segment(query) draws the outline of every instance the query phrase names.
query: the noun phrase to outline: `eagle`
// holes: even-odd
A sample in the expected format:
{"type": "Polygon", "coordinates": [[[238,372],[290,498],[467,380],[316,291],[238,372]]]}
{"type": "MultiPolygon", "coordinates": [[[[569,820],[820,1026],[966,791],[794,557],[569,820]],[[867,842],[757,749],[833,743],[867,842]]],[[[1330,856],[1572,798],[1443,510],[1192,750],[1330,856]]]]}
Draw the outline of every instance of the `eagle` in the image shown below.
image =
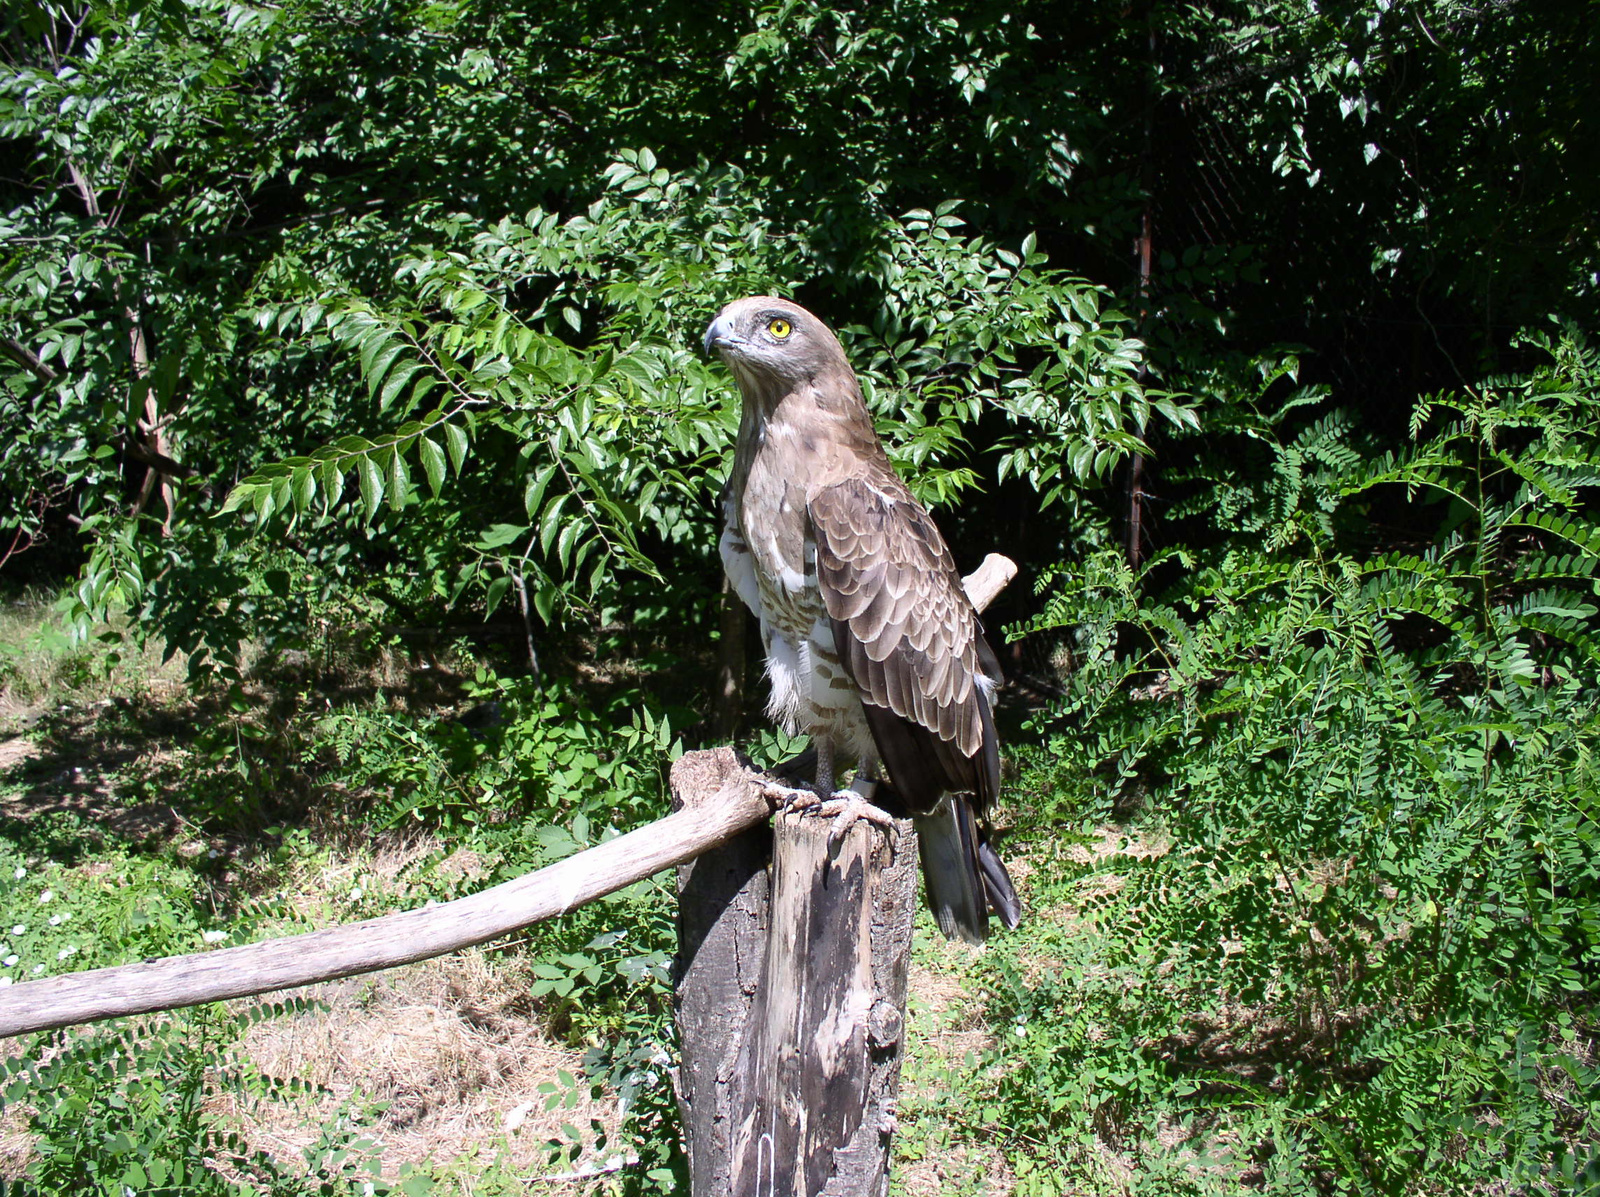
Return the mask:
{"type": "Polygon", "coordinates": [[[998,796],[1001,769],[991,704],[1002,674],[946,544],[928,513],[897,475],[875,431],[856,376],[835,334],[817,317],[788,299],[756,295],[726,305],[705,331],[705,352],[719,352],[742,392],[742,413],[730,477],[721,501],[721,557],[732,587],[759,621],[771,694],[768,714],[791,733],[808,732],[815,752],[815,792],[779,786],[786,805],[833,815],[843,827],[861,817],[889,826],[890,814],[872,803],[885,768],[889,792],[915,821],[928,904],[945,936],[983,943],[991,908],[1007,927],[1017,926],[1022,908],[1005,868],[989,842],[986,814],[998,796]],[[835,791],[835,769],[853,759],[857,769],[850,789],[835,791]]]}

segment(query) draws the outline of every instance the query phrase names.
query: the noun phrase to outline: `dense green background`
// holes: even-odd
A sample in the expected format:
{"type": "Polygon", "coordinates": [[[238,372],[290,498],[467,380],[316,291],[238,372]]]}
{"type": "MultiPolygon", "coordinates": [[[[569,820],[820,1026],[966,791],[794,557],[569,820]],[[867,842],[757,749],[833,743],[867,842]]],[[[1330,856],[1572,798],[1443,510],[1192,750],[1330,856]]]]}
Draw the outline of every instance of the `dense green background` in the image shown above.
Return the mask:
{"type": "MultiPolygon", "coordinates": [[[[1016,1192],[1402,1193],[1567,1191],[1597,1176],[1595,823],[1600,363],[1585,338],[1600,315],[1600,6],[1584,2],[965,3],[931,0],[852,5],[381,3],[6,3],[0,97],[0,561],[7,592],[57,595],[78,671],[114,671],[145,644],[180,655],[210,725],[186,777],[166,779],[199,823],[270,843],[338,788],[358,828],[408,820],[503,854],[507,870],[659,811],[661,762],[685,742],[708,742],[719,572],[711,510],[736,414],[729,379],[699,354],[699,333],[722,302],[759,290],[793,295],[840,330],[892,452],[968,564],[999,548],[1025,568],[989,622],[1010,666],[1011,835],[1032,917],[971,967],[972,1000],[1001,1038],[907,1126],[905,1157],[997,1142],[1016,1192]],[[432,707],[340,691],[333,665],[384,649],[428,656],[464,636],[432,707]],[[488,733],[441,718],[464,700],[499,703],[488,733]],[[1087,850],[1125,834],[1128,853],[1087,850]]],[[[631,955],[584,921],[528,948],[543,985],[643,987],[596,999],[594,1083],[642,1089],[629,1187],[665,1187],[678,1167],[669,1101],[640,1080],[664,1030],[661,909],[645,902],[631,955]]],[[[129,1109],[88,1097],[30,1115],[53,1154],[24,1183],[121,1191],[129,1109]],[[104,1136],[69,1133],[88,1108],[104,1136]]],[[[69,832],[25,826],[5,840],[23,871],[87,851],[69,832]]],[[[162,1033],[128,1032],[120,1049],[198,1077],[162,1033]]],[[[58,1092],[99,1092],[94,1059],[54,1064],[58,1092]]],[[[24,645],[0,643],[0,684],[28,700],[24,645]]],[[[199,1112],[182,1113],[192,1160],[212,1150],[199,1112]]],[[[108,933],[101,962],[153,949],[108,933]]]]}

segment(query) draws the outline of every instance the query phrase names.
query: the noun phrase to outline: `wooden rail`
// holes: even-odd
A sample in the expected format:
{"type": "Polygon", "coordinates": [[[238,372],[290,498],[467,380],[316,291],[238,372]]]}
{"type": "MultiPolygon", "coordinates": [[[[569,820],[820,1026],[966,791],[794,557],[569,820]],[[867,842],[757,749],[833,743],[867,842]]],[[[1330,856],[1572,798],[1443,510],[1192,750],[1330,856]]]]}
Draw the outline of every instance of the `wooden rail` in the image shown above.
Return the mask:
{"type": "Polygon", "coordinates": [[[756,774],[745,772],[702,807],[687,808],[532,873],[468,897],[315,932],[205,952],[40,979],[0,989],[0,1037],[274,991],[416,962],[481,943],[568,911],[694,857],[771,814],[756,774]]]}

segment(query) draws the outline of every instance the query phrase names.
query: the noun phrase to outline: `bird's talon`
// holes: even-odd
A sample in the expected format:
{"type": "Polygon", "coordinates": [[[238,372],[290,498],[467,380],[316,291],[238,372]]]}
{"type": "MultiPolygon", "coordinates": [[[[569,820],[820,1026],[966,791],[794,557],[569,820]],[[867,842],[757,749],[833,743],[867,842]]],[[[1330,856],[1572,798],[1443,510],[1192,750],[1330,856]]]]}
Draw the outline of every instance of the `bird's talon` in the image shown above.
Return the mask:
{"type": "Polygon", "coordinates": [[[834,819],[834,825],[830,832],[830,846],[837,845],[856,821],[864,821],[884,829],[892,839],[895,832],[894,818],[886,811],[870,803],[856,791],[847,789],[836,792],[815,807],[814,814],[834,819]]]}
{"type": "Polygon", "coordinates": [[[761,787],[763,796],[774,802],[779,812],[786,813],[808,812],[817,808],[822,801],[818,795],[810,789],[802,787],[793,787],[772,781],[768,781],[761,787]]]}

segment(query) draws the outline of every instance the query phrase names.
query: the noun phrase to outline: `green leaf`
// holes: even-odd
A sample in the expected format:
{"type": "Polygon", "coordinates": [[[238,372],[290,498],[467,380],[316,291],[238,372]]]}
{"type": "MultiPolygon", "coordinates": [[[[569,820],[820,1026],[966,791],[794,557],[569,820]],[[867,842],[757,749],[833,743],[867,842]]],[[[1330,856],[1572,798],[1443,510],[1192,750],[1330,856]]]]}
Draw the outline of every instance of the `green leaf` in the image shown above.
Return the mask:
{"type": "Polygon", "coordinates": [[[542,500],[549,483],[557,472],[558,466],[552,462],[537,470],[529,480],[524,496],[524,506],[530,520],[537,518],[542,500]]]}
{"type": "Polygon", "coordinates": [[[424,471],[431,493],[437,498],[441,492],[446,472],[446,459],[443,450],[429,437],[423,435],[418,437],[417,444],[419,459],[424,471]]]}
{"type": "Polygon", "coordinates": [[[379,467],[372,455],[362,455],[357,462],[357,470],[361,496],[367,522],[370,522],[375,515],[384,495],[384,481],[379,467]]]}
{"type": "Polygon", "coordinates": [[[543,622],[548,625],[553,622],[554,611],[559,594],[553,585],[542,585],[534,593],[532,597],[532,605],[543,622]]]}
{"type": "Polygon", "coordinates": [[[321,485],[323,490],[325,509],[330,509],[338,503],[342,496],[345,483],[345,471],[337,459],[327,459],[319,467],[321,485]]]}
{"type": "Polygon", "coordinates": [[[468,438],[465,430],[453,423],[445,423],[444,428],[449,459],[455,473],[459,478],[469,447],[468,438]]]}
{"type": "Polygon", "coordinates": [[[505,547],[523,538],[530,531],[529,526],[504,523],[498,523],[493,525],[478,538],[475,545],[481,550],[491,552],[505,547]]]}
{"type": "Polygon", "coordinates": [[[511,585],[511,579],[507,576],[502,575],[494,579],[488,587],[486,597],[486,611],[485,618],[492,616],[495,610],[511,585]]]}
{"type": "Polygon", "coordinates": [[[253,501],[258,486],[249,478],[236,485],[229,493],[219,514],[228,514],[253,501]]]}
{"type": "Polygon", "coordinates": [[[550,502],[545,509],[540,522],[539,533],[541,549],[548,553],[561,525],[561,514],[569,494],[563,493],[550,502]]]}
{"type": "Polygon", "coordinates": [[[389,503],[391,510],[398,511],[403,509],[409,496],[410,484],[409,471],[403,455],[397,446],[390,459],[388,490],[389,503]]]}
{"type": "Polygon", "coordinates": [[[563,570],[569,569],[573,546],[582,529],[582,525],[577,521],[571,521],[562,529],[557,541],[557,558],[563,570]]]}
{"type": "Polygon", "coordinates": [[[292,480],[293,502],[297,513],[304,513],[310,505],[316,493],[316,483],[312,468],[301,467],[295,470],[292,480]]]}
{"type": "Polygon", "coordinates": [[[386,410],[390,407],[403,389],[424,367],[417,363],[408,362],[395,369],[384,384],[379,401],[379,410],[386,410]]]}
{"type": "MultiPolygon", "coordinates": [[[[385,348],[373,361],[366,374],[368,385],[369,395],[374,393],[390,369],[407,347],[401,343],[395,343],[385,348]]],[[[387,408],[389,399],[393,396],[385,389],[384,398],[380,403],[380,409],[387,408]]],[[[396,371],[397,376],[402,372],[396,371]]]]}

